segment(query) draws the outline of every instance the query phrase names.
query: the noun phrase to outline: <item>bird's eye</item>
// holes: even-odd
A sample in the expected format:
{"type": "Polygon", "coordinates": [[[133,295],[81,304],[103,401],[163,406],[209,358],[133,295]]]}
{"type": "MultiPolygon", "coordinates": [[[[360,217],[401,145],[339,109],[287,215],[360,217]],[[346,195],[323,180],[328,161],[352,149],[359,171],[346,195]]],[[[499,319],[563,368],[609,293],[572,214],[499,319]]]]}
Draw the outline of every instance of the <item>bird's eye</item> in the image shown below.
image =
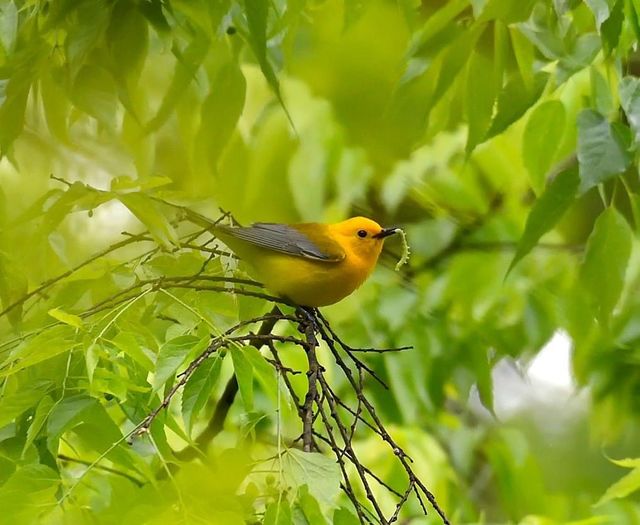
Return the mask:
{"type": "Polygon", "coordinates": [[[357,234],[360,238],[364,238],[367,237],[367,232],[364,230],[359,230],[357,233],[357,234]]]}

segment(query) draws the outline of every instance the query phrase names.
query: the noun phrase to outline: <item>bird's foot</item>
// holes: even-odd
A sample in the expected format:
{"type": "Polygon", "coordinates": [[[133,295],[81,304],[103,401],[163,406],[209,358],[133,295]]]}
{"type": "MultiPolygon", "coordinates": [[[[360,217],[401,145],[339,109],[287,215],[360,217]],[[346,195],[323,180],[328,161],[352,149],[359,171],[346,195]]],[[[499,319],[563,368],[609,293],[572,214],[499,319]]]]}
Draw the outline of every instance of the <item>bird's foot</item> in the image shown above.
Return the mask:
{"type": "Polygon", "coordinates": [[[318,319],[316,313],[316,308],[312,307],[299,306],[296,310],[296,315],[300,320],[299,331],[302,333],[306,332],[306,327],[311,327],[314,333],[319,332],[319,324],[318,319]]]}

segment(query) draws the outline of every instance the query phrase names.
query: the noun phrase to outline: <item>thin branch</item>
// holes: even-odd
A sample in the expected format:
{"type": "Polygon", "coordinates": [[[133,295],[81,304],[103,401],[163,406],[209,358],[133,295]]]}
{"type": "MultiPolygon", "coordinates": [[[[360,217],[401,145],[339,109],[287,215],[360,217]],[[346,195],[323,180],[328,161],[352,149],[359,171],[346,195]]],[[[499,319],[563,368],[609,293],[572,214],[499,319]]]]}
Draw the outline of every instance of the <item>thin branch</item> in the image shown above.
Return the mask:
{"type": "Polygon", "coordinates": [[[139,487],[145,486],[145,482],[125,472],[109,467],[97,464],[95,465],[90,461],[72,457],[62,454],[58,454],[57,458],[61,461],[65,462],[74,463],[80,464],[85,466],[90,467],[119,476],[123,477],[127,479],[139,487]]]}
{"type": "Polygon", "coordinates": [[[229,344],[224,338],[220,337],[213,340],[206,350],[204,351],[190,363],[185,371],[178,376],[178,381],[172,387],[162,400],[159,406],[146,416],[137,426],[132,435],[134,437],[147,433],[152,423],[162,410],[166,409],[178,390],[184,386],[191,376],[204,360],[221,348],[225,347],[229,344]]]}
{"type": "MultiPolygon", "coordinates": [[[[387,490],[398,497],[398,498],[402,498],[403,495],[389,485],[376,474],[368,467],[366,465],[362,465],[365,472],[387,490]]],[[[319,433],[314,431],[314,434],[317,438],[331,446],[331,444],[326,437],[319,433]]],[[[342,455],[346,456],[349,460],[353,460],[351,459],[350,452],[343,449],[341,449],[343,453],[342,455]]]]}
{"type": "Polygon", "coordinates": [[[314,405],[317,401],[317,382],[319,378],[320,370],[316,354],[316,348],[318,345],[315,335],[314,323],[312,319],[309,319],[309,314],[303,308],[299,308],[297,312],[300,319],[300,325],[305,335],[306,340],[305,351],[308,363],[307,377],[308,381],[308,387],[304,402],[302,409],[303,427],[303,451],[308,452],[312,451],[313,439],[314,405]]]}
{"type": "MultiPolygon", "coordinates": [[[[342,474],[343,480],[341,487],[353,504],[359,519],[363,524],[365,521],[365,516],[362,509],[362,506],[355,493],[352,486],[346,469],[346,465],[342,454],[335,454],[342,474]]],[[[321,405],[319,410],[328,438],[327,438],[333,451],[340,450],[333,433],[331,422],[321,405]]]]}
{"type": "MultiPolygon", "coordinates": [[[[255,341],[260,341],[264,339],[277,340],[283,340],[287,342],[303,342],[294,338],[287,338],[269,334],[278,318],[276,314],[279,310],[275,306],[270,316],[263,316],[247,321],[242,321],[211,341],[208,347],[191,362],[184,371],[177,375],[177,381],[163,398],[160,404],[139,423],[133,435],[136,436],[146,433],[155,419],[161,411],[167,408],[178,390],[184,386],[195,371],[209,356],[233,342],[241,342],[251,344],[255,341]],[[239,336],[230,336],[241,327],[262,321],[261,331],[258,335],[250,334],[239,336]]],[[[211,430],[217,434],[220,430],[217,425],[221,425],[221,421],[216,421],[214,416],[211,430]]]]}
{"type": "MultiPolygon", "coordinates": [[[[363,405],[374,422],[383,440],[388,443],[393,452],[399,460],[408,476],[411,483],[424,494],[434,509],[439,515],[445,525],[451,525],[444,512],[440,507],[435,497],[415,474],[410,464],[411,459],[397,444],[392,438],[382,423],[373,406],[360,389],[354,378],[351,370],[346,364],[338,352],[334,340],[328,333],[334,333],[325,318],[320,316],[319,318],[322,322],[318,325],[318,329],[322,338],[327,344],[338,365],[342,370],[355,393],[361,400],[363,405]]],[[[358,369],[361,365],[356,361],[354,361],[358,369]]],[[[353,356],[347,352],[348,356],[353,360],[353,356]]]]}
{"type": "Polygon", "coordinates": [[[0,318],[14,309],[58,282],[70,276],[84,267],[109,254],[121,248],[139,241],[146,233],[129,237],[106,248],[65,272],[43,282],[37,287],[6,307],[4,310],[0,311],[0,318]]]}
{"type": "Polygon", "coordinates": [[[322,373],[318,377],[320,385],[327,400],[331,416],[337,427],[344,444],[344,449],[349,451],[351,460],[357,471],[364,489],[367,498],[371,503],[374,508],[377,515],[381,522],[386,525],[388,523],[367,481],[364,469],[353,449],[350,441],[347,428],[342,424],[337,411],[337,406],[331,394],[327,395],[326,386],[326,382],[322,373]]]}

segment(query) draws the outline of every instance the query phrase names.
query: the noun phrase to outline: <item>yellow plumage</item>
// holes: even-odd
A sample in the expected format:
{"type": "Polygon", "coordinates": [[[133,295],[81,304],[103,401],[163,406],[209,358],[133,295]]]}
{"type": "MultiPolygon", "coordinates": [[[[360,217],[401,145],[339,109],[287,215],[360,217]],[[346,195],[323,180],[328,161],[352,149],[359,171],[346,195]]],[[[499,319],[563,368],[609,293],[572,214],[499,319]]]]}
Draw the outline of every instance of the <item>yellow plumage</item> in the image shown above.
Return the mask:
{"type": "Polygon", "coordinates": [[[241,258],[249,264],[255,275],[270,291],[299,305],[313,307],[325,306],[338,302],[359,287],[373,271],[383,246],[384,238],[396,232],[395,228],[385,229],[372,220],[362,217],[357,217],[334,224],[309,223],[288,225],[280,224],[257,224],[244,228],[239,227],[217,226],[214,233],[241,258]]]}

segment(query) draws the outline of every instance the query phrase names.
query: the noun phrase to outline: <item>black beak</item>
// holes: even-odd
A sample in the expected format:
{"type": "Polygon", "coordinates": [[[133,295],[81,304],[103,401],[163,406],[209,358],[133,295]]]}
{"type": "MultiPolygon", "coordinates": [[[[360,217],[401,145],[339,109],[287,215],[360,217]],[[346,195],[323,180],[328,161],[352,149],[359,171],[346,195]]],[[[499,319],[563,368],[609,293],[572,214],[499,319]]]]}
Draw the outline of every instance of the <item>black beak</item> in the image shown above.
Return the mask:
{"type": "Polygon", "coordinates": [[[374,235],[373,234],[373,238],[382,239],[389,236],[394,234],[398,232],[398,228],[394,227],[391,228],[384,228],[378,233],[374,235]]]}

